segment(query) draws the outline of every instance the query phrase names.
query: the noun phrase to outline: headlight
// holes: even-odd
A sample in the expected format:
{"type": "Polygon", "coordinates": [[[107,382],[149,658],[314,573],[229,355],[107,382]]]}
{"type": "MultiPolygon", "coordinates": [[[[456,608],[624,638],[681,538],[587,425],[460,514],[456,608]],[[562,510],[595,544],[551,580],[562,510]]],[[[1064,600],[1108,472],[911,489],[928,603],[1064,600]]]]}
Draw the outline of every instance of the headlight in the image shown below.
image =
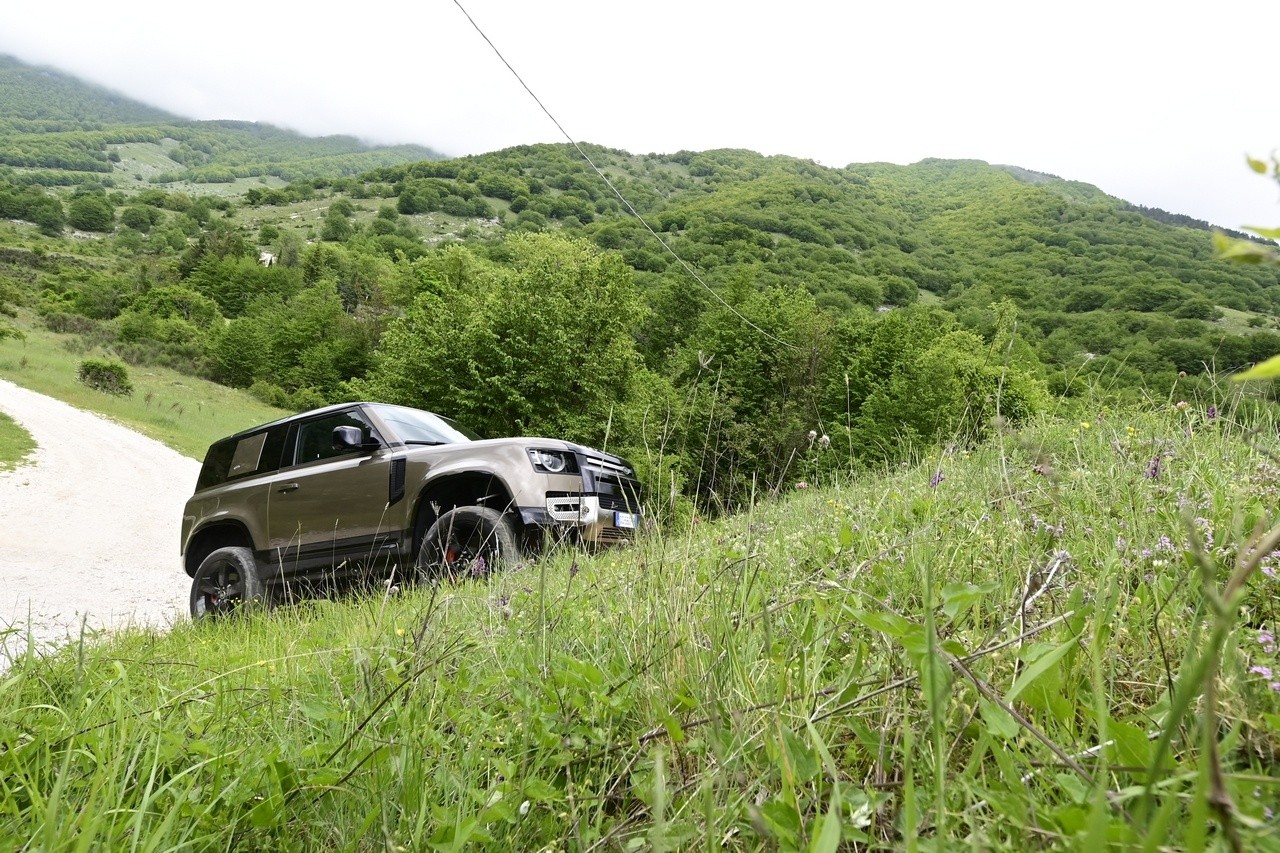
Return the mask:
{"type": "Polygon", "coordinates": [[[529,457],[535,469],[541,472],[554,474],[565,473],[576,473],[578,469],[574,455],[565,451],[530,449],[528,451],[529,457]]]}

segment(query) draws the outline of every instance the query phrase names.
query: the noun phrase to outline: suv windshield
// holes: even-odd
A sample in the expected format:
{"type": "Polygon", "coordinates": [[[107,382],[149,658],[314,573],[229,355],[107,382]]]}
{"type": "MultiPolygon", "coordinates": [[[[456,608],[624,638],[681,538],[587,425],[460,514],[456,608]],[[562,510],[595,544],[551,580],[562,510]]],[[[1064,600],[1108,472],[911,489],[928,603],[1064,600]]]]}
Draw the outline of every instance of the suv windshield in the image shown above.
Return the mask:
{"type": "Polygon", "coordinates": [[[424,411],[400,406],[382,405],[374,405],[369,407],[382,421],[392,428],[399,439],[406,443],[446,444],[467,442],[480,439],[478,435],[443,417],[424,411]]]}

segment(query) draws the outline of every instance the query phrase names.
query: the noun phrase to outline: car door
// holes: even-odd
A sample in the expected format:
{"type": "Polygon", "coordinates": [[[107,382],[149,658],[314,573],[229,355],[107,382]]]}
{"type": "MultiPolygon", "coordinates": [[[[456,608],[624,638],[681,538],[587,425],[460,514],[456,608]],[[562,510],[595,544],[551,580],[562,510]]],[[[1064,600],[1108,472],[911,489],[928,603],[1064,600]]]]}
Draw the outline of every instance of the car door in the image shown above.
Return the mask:
{"type": "Polygon", "coordinates": [[[281,470],[271,485],[268,508],[269,539],[273,557],[285,568],[310,568],[326,564],[337,565],[346,560],[371,561],[396,544],[399,524],[393,521],[388,498],[393,452],[357,406],[297,422],[290,433],[291,466],[281,470]],[[357,449],[334,447],[333,430],[341,425],[358,427],[371,447],[357,449]]]}

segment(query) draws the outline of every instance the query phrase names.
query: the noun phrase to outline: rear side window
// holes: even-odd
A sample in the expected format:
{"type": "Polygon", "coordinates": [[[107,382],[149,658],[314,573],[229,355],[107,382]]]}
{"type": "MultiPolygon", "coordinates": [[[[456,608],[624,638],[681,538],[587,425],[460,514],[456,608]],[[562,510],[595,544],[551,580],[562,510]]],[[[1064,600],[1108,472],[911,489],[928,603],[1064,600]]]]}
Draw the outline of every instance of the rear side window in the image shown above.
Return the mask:
{"type": "Polygon", "coordinates": [[[253,475],[273,472],[279,469],[288,427],[281,426],[273,429],[215,443],[208,451],[196,486],[197,490],[208,488],[229,481],[253,475]]]}

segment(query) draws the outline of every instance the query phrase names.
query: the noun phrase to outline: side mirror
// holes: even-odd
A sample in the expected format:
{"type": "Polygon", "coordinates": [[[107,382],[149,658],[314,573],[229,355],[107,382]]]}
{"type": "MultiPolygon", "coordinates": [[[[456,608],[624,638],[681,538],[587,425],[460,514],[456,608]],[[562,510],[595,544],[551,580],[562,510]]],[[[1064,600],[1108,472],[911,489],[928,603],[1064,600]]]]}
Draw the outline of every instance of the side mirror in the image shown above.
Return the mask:
{"type": "Polygon", "coordinates": [[[372,438],[366,441],[363,430],[354,426],[339,426],[334,428],[332,435],[332,449],[338,451],[373,450],[379,446],[378,442],[372,438]]]}

